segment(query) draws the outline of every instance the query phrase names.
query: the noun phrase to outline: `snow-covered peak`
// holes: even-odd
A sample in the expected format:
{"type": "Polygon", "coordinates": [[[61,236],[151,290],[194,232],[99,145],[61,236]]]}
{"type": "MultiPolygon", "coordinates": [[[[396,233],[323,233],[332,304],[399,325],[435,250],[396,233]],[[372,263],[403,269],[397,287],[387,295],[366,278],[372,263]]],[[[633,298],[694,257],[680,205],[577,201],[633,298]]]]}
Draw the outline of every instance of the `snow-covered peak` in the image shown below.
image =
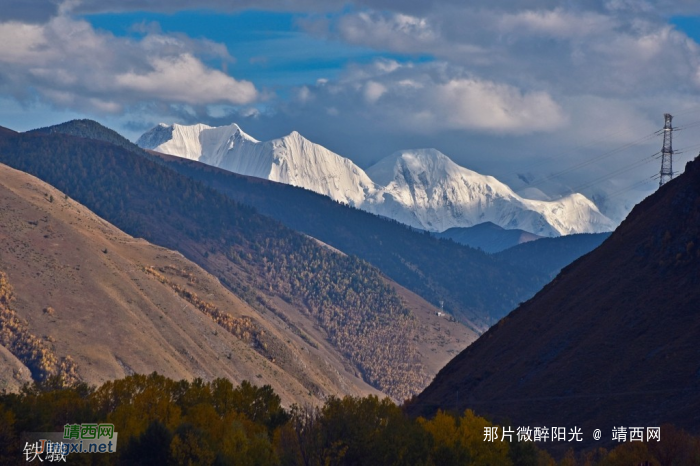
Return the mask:
{"type": "Polygon", "coordinates": [[[273,143],[277,146],[288,146],[295,145],[304,146],[312,150],[313,150],[313,146],[323,147],[318,145],[307,139],[298,132],[297,131],[293,131],[288,134],[282,137],[268,141],[268,142],[273,143]]]}
{"type": "Polygon", "coordinates": [[[445,155],[434,149],[420,149],[397,152],[381,160],[366,171],[370,178],[383,188],[381,196],[377,196],[366,208],[378,214],[393,218],[415,227],[439,232],[456,227],[467,227],[489,221],[506,229],[522,229],[538,235],[551,236],[574,233],[608,231],[614,227],[611,221],[601,214],[593,203],[580,193],[550,202],[525,199],[518,195],[509,187],[492,176],[483,175],[458,165],[445,155]]]}
{"type": "Polygon", "coordinates": [[[137,143],[141,148],[148,149],[154,149],[160,145],[172,139],[173,126],[161,123],[145,133],[138,139],[137,143]]]}
{"type": "Polygon", "coordinates": [[[233,130],[232,135],[233,133],[233,137],[242,140],[256,143],[259,142],[259,141],[246,133],[236,124],[234,122],[231,126],[233,130]]]}
{"type": "Polygon", "coordinates": [[[181,157],[198,160],[198,154],[201,153],[201,145],[199,136],[202,131],[211,127],[203,124],[199,124],[188,126],[178,124],[174,124],[169,126],[161,123],[140,137],[136,144],[145,149],[150,149],[169,154],[176,154],[181,157]]]}
{"type": "Polygon", "coordinates": [[[175,124],[170,129],[157,127],[142,136],[137,143],[142,147],[198,161],[237,173],[267,179],[305,188],[330,197],[335,200],[359,207],[368,195],[375,190],[374,184],[361,168],[348,159],[340,156],[317,144],[310,141],[295,131],[284,137],[262,142],[245,133],[237,124],[218,127],[203,125],[182,126],[175,124]]]}
{"type": "Polygon", "coordinates": [[[450,168],[449,165],[451,161],[447,156],[434,149],[418,149],[414,150],[398,151],[382,159],[367,170],[369,176],[377,183],[382,186],[386,186],[399,178],[409,176],[414,177],[418,176],[426,182],[428,181],[426,177],[444,177],[450,168]],[[425,174],[425,176],[420,177],[421,174],[425,174]]]}
{"type": "Polygon", "coordinates": [[[435,149],[415,149],[398,151],[381,160],[367,170],[368,174],[374,182],[382,186],[387,186],[392,183],[413,185],[418,184],[424,187],[430,187],[453,181],[458,178],[467,179],[473,183],[487,184],[489,183],[501,185],[503,189],[510,191],[508,187],[492,177],[485,176],[458,165],[443,153],[435,149]]]}
{"type": "Polygon", "coordinates": [[[557,232],[562,235],[578,233],[594,233],[612,231],[615,227],[614,222],[600,212],[596,204],[580,193],[574,193],[556,200],[546,201],[523,199],[523,201],[528,207],[541,213],[557,232]]]}
{"type": "Polygon", "coordinates": [[[368,195],[375,191],[374,183],[359,166],[355,165],[351,160],[343,157],[303,137],[300,133],[294,131],[288,135],[281,138],[259,143],[257,150],[257,157],[266,160],[266,166],[270,167],[267,178],[271,180],[302,187],[330,197],[337,201],[347,203],[358,207],[362,205],[368,195]]]}

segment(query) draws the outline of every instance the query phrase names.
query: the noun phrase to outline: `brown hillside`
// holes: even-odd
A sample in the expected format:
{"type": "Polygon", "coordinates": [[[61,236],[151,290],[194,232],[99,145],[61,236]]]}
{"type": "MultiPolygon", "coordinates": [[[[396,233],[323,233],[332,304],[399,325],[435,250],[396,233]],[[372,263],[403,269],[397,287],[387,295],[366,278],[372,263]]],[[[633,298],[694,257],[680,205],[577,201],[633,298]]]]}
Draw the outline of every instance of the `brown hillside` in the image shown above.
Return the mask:
{"type": "Polygon", "coordinates": [[[533,298],[502,320],[446,366],[410,408],[414,413],[429,414],[440,408],[472,408],[479,413],[502,419],[509,418],[514,426],[582,426],[586,442],[591,442],[592,430],[598,428],[603,431],[603,442],[611,440],[613,426],[657,426],[669,422],[696,433],[700,431],[700,249],[700,160],[688,163],[685,173],[639,204],[617,230],[597,249],[565,268],[556,279],[533,298]]]}
{"type": "MultiPolygon", "coordinates": [[[[218,280],[179,254],[127,235],[56,189],[25,173],[0,165],[0,271],[6,272],[16,298],[11,306],[27,324],[33,334],[45,339],[58,356],[70,355],[77,365],[78,376],[89,383],[98,383],[134,372],[145,373],[157,371],[174,379],[200,377],[208,379],[225,375],[237,382],[247,379],[259,384],[268,383],[289,403],[315,402],[330,395],[379,393],[363,381],[356,369],[327,340],[313,320],[281,300],[272,308],[281,310],[279,315],[269,312],[262,315],[222,286],[218,280]]],[[[418,318],[419,349],[424,366],[431,375],[476,337],[462,325],[435,316],[434,308],[413,294],[396,286],[397,290],[418,318]]],[[[18,370],[0,353],[0,367],[3,375],[18,370]]]]}
{"type": "Polygon", "coordinates": [[[80,378],[93,384],[135,373],[158,372],[175,379],[201,377],[208,380],[222,375],[237,381],[247,379],[259,384],[271,384],[287,403],[312,401],[311,388],[319,386],[332,393],[376,393],[357,377],[324,369],[319,361],[328,355],[311,353],[305,341],[282,333],[272,325],[258,318],[255,311],[220,285],[216,279],[177,253],[128,236],[84,207],[32,176],[0,164],[0,270],[4,271],[14,289],[15,299],[11,307],[27,322],[32,333],[49,340],[58,355],[70,355],[77,364],[80,378]],[[157,270],[172,283],[177,284],[236,319],[248,319],[257,327],[267,348],[256,351],[255,344],[243,336],[228,331],[175,292],[173,288],[145,270],[148,266],[157,270]],[[283,369],[272,361],[283,357],[296,362],[283,369]]]}

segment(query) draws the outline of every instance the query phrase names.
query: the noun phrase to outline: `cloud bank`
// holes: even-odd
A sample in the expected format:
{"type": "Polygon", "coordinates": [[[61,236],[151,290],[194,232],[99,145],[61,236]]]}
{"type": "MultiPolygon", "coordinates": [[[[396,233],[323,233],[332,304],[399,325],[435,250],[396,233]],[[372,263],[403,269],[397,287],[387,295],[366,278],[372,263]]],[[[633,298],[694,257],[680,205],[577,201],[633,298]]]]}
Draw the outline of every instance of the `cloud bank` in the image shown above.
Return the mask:
{"type": "Polygon", "coordinates": [[[248,104],[258,100],[259,94],[253,83],[235,79],[223,72],[206,65],[200,56],[225,63],[233,59],[223,46],[208,41],[150,33],[139,40],[115,37],[106,32],[94,30],[88,22],[61,15],[52,18],[42,25],[12,21],[0,23],[0,92],[15,97],[18,101],[40,99],[55,106],[100,113],[115,113],[127,111],[132,106],[146,103],[203,105],[219,103],[248,104]]]}

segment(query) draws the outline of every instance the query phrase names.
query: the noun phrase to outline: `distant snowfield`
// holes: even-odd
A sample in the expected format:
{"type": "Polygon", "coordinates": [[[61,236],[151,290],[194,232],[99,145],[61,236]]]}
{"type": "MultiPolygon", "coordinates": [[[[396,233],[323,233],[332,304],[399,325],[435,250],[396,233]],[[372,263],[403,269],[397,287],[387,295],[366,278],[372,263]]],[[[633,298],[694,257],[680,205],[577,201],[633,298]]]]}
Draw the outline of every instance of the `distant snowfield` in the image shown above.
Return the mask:
{"type": "Polygon", "coordinates": [[[593,202],[581,194],[576,193],[557,200],[526,199],[495,178],[477,173],[454,163],[449,157],[434,149],[423,149],[399,151],[379,161],[365,171],[351,161],[305,138],[295,131],[284,137],[267,141],[259,141],[248,135],[237,124],[215,127],[199,124],[190,126],[161,124],[141,136],[137,142],[140,147],[198,161],[236,173],[297,186],[328,196],[337,201],[425,230],[439,232],[455,227],[468,227],[489,221],[507,229],[521,229],[541,236],[554,236],[611,231],[615,226],[614,222],[601,213],[593,202]]]}

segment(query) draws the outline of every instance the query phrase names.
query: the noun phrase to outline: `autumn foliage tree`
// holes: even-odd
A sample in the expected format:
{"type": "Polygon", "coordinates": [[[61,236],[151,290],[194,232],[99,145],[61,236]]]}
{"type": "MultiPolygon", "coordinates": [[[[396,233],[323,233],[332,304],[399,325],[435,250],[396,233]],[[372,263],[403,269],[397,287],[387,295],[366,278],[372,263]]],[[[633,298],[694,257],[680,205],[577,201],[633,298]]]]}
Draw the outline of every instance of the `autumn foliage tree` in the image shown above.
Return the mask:
{"type": "Polygon", "coordinates": [[[404,465],[447,466],[451,465],[536,466],[611,466],[649,463],[655,465],[683,465],[700,464],[700,443],[697,438],[672,426],[662,426],[662,442],[624,443],[609,452],[602,448],[578,453],[569,452],[557,463],[549,454],[531,442],[484,441],[484,428],[500,427],[468,410],[461,414],[440,411],[431,419],[410,417],[388,398],[381,399],[376,396],[329,398],[323,406],[294,406],[284,409],[280,399],[269,386],[256,387],[247,381],[235,386],[227,379],[175,381],[154,373],[150,375],[134,375],[108,382],[96,388],[81,384],[65,387],[52,379],[26,386],[20,393],[0,393],[0,461],[2,465],[23,464],[21,432],[62,432],[65,424],[84,423],[113,423],[118,434],[117,451],[112,454],[69,454],[69,464],[140,465],[165,464],[188,465],[295,465],[314,466],[337,465],[404,465]]]}

